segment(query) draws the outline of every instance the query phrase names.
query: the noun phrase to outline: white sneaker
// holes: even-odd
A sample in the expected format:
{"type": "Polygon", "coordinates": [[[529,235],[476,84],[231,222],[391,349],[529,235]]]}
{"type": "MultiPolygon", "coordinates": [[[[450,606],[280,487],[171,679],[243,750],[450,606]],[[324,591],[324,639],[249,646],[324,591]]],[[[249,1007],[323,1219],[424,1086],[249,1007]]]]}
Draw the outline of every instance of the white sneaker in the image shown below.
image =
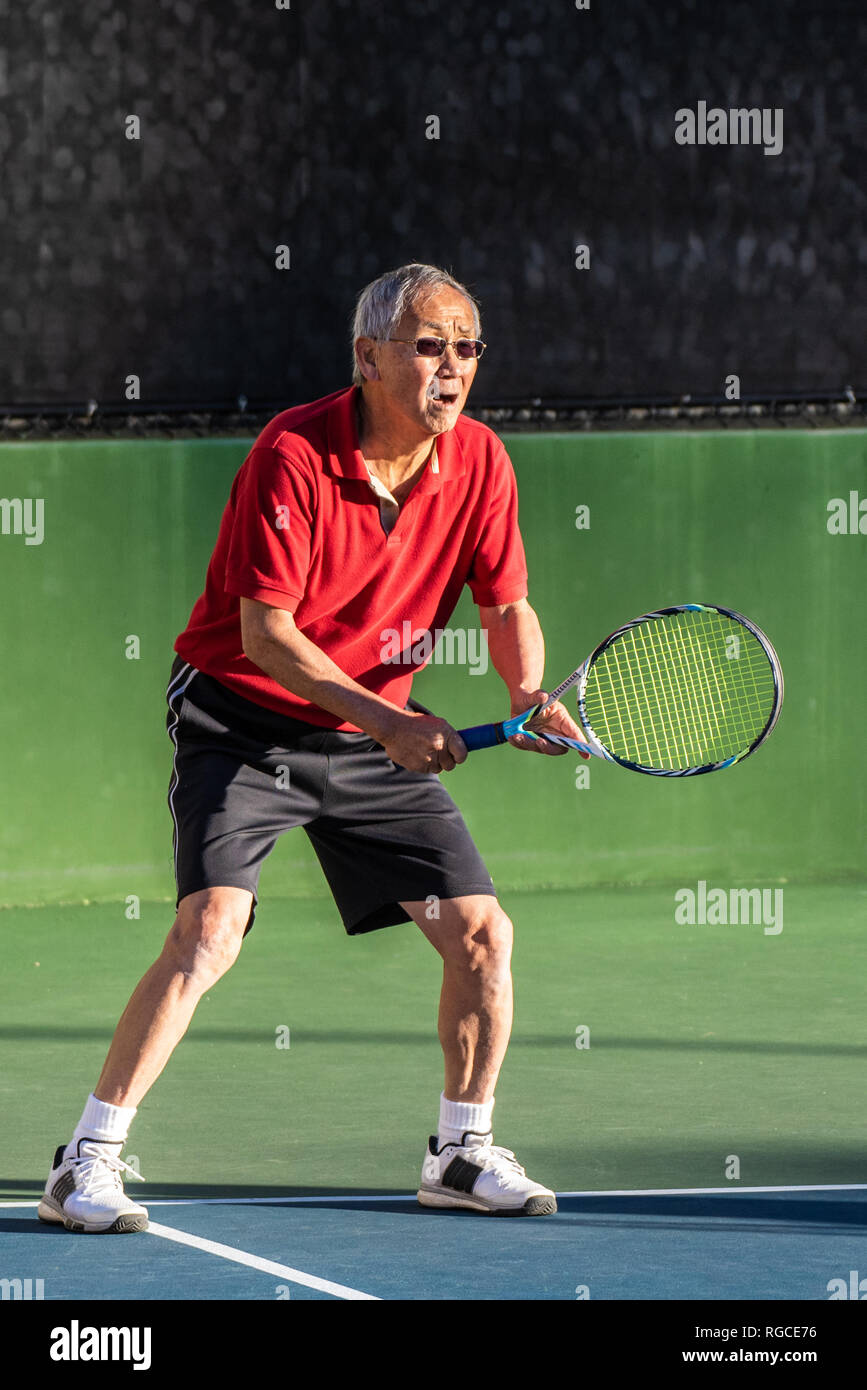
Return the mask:
{"type": "Polygon", "coordinates": [[[447,1143],[439,1151],[437,1136],[431,1136],[423,1164],[421,1185],[417,1194],[419,1203],[425,1206],[444,1208],[462,1207],[490,1214],[524,1216],[549,1215],[557,1212],[556,1196],[552,1191],[528,1179],[523,1168],[517,1161],[513,1152],[492,1144],[492,1134],[481,1135],[469,1132],[463,1133],[461,1144],[447,1143]]]}
{"type": "Polygon", "coordinates": [[[141,1175],[119,1158],[122,1143],[105,1143],[83,1137],[76,1145],[60,1146],[55,1153],[54,1162],[36,1215],[43,1221],[63,1224],[68,1231],[90,1233],[121,1233],[147,1230],[149,1212],[126,1197],[119,1174],[123,1169],[142,1182],[141,1175]]]}

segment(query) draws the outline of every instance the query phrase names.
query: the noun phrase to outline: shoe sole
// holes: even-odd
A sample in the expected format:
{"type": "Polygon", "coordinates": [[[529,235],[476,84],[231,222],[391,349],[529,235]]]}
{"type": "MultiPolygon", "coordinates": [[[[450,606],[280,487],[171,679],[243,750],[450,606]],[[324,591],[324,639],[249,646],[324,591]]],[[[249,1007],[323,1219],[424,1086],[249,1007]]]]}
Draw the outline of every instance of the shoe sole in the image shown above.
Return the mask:
{"type": "Polygon", "coordinates": [[[124,1234],[144,1231],[148,1229],[148,1214],[130,1212],[121,1214],[110,1224],[85,1223],[68,1216],[44,1198],[37,1210],[37,1217],[48,1224],[62,1224],[66,1230],[74,1233],[97,1234],[124,1234]]]}
{"type": "Polygon", "coordinates": [[[417,1201],[424,1206],[438,1209],[461,1208],[496,1216],[543,1216],[556,1214],[557,1210],[556,1198],[552,1195],[539,1195],[529,1197],[522,1206],[508,1207],[485,1202],[480,1199],[458,1196],[446,1191],[421,1188],[417,1193],[417,1201]]]}

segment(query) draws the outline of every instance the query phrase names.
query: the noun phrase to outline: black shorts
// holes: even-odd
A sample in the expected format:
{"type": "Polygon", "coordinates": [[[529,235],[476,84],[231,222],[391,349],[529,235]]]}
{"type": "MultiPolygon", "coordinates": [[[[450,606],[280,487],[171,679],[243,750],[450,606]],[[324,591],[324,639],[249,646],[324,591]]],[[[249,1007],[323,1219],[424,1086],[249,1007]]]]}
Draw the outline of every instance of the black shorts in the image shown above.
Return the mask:
{"type": "Polygon", "coordinates": [[[394,763],[379,744],[365,734],[329,730],[273,712],[243,698],[176,655],[167,691],[167,730],[175,748],[168,800],[174,823],[173,844],[178,903],[191,892],[227,885],[251,891],[254,900],[246,930],[253,926],[260,869],[281,833],[302,826],[316,852],[348,934],[355,935],[411,920],[399,902],[482,894],[497,897],[493,882],[458,809],[438,777],[410,772],[394,763]]]}

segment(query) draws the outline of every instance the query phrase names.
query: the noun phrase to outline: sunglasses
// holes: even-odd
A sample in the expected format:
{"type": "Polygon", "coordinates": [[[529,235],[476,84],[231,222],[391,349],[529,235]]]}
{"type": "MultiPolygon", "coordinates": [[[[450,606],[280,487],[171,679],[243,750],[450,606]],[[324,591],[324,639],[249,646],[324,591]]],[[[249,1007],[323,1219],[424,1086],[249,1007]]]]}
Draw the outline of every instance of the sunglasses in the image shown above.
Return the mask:
{"type": "Polygon", "coordinates": [[[461,338],[450,343],[444,338],[432,336],[424,336],[411,340],[393,338],[385,341],[408,343],[414,344],[417,355],[430,358],[443,356],[448,345],[452,345],[459,359],[480,359],[486,347],[485,343],[479,340],[466,338],[461,338]]]}

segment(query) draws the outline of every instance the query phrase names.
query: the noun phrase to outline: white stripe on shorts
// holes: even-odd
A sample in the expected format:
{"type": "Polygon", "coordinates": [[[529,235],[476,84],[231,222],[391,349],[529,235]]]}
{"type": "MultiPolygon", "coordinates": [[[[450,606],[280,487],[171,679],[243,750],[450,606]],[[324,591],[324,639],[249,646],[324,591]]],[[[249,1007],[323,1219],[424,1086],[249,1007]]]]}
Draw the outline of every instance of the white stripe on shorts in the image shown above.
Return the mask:
{"type": "Polygon", "coordinates": [[[168,798],[169,807],[173,822],[173,858],[176,882],[178,869],[178,843],[179,837],[177,820],[174,805],[174,796],[179,780],[177,769],[177,744],[176,731],[180,716],[180,708],[186,688],[200,671],[185,662],[177,675],[168,685],[166,695],[170,710],[174,716],[174,720],[168,727],[168,732],[174,746],[172,765],[173,769],[168,798]],[[177,696],[181,697],[176,709],[172,701],[177,696]]]}

